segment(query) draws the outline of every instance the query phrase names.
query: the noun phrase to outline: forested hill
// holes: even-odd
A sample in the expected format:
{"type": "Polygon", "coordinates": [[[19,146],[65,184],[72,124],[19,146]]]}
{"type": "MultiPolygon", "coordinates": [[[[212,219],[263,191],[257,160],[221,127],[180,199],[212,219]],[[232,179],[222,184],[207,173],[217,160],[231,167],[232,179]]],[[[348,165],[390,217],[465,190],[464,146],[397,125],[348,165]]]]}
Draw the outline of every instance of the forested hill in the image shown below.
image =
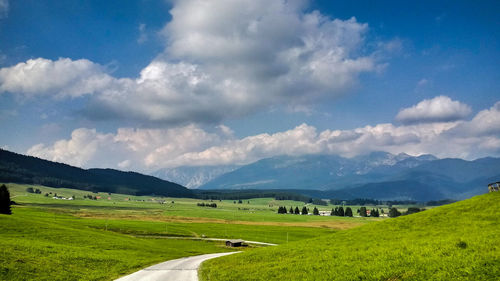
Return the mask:
{"type": "Polygon", "coordinates": [[[73,188],[83,190],[108,192],[137,195],[148,195],[153,194],[174,197],[192,197],[194,196],[192,191],[180,185],[154,177],[132,172],[126,172],[110,169],[83,169],[68,165],[23,155],[0,149],[0,182],[8,182],[37,184],[55,187],[73,188]]]}

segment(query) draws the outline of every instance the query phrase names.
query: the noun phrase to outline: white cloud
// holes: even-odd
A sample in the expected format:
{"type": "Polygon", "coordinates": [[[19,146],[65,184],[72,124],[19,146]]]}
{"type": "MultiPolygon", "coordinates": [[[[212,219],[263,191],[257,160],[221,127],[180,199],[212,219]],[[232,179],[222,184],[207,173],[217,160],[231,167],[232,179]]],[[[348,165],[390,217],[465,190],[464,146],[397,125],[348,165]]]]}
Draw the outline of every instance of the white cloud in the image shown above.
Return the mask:
{"type": "Polygon", "coordinates": [[[375,151],[385,151],[397,154],[402,152],[417,155],[429,153],[441,157],[456,157],[469,159],[487,156],[500,156],[500,101],[489,109],[481,111],[470,121],[464,121],[414,124],[397,126],[393,124],[379,124],[375,126],[367,126],[350,130],[326,130],[319,133],[315,127],[304,124],[289,130],[272,134],[260,134],[239,139],[235,138],[231,130],[225,126],[216,127],[210,132],[194,125],[171,129],[139,129],[123,128],[112,134],[104,134],[88,129],[76,129],[69,140],[60,140],[49,146],[39,144],[29,149],[28,154],[52,160],[88,167],[111,167],[148,172],[165,167],[214,165],[229,164],[246,164],[264,158],[278,155],[333,154],[350,157],[375,151]]]}
{"type": "Polygon", "coordinates": [[[105,73],[103,67],[90,61],[83,59],[74,61],[66,58],[61,58],[55,61],[39,58],[37,59],[31,59],[13,66],[0,69],[0,92],[8,92],[20,94],[30,97],[37,95],[45,95],[54,96],[60,98],[68,96],[75,97],[102,90],[110,85],[113,79],[105,73]]]}
{"type": "Polygon", "coordinates": [[[471,113],[471,109],[469,106],[458,101],[454,101],[450,98],[446,96],[438,96],[430,100],[426,99],[411,107],[400,110],[396,117],[396,120],[404,124],[428,123],[439,122],[450,122],[463,119],[471,113]]]}
{"type": "Polygon", "coordinates": [[[7,0],[0,0],[0,19],[6,18],[8,16],[9,6],[9,1],[7,0]]]}
{"type": "MultiPolygon", "coordinates": [[[[139,77],[118,79],[107,74],[104,67],[86,60],[61,59],[52,61],[40,58],[0,69],[0,91],[32,97],[38,95],[52,95],[58,97],[76,97],[87,94],[92,95],[85,111],[90,118],[110,118],[129,119],[145,123],[153,122],[167,124],[192,123],[216,123],[229,118],[239,117],[274,106],[305,107],[323,100],[337,98],[357,84],[358,76],[363,73],[377,71],[380,67],[377,60],[378,51],[367,52],[370,48],[364,37],[369,27],[353,18],[347,20],[331,19],[317,11],[305,12],[306,1],[281,1],[249,0],[208,2],[195,0],[175,1],[171,11],[172,19],[161,32],[167,39],[166,50],[142,70],[139,77]]],[[[140,31],[146,26],[139,26],[140,31]]]]}

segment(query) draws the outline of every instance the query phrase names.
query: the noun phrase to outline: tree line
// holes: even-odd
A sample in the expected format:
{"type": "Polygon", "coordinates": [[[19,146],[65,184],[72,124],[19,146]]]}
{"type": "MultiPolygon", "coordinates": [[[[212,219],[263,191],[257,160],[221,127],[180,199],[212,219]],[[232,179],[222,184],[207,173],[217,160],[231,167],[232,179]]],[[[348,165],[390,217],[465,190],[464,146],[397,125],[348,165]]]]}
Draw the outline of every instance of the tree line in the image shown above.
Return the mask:
{"type": "Polygon", "coordinates": [[[336,208],[332,208],[332,210],[330,214],[332,216],[344,216],[351,217],[353,216],[352,209],[349,207],[347,207],[344,211],[344,208],[342,207],[334,207],[336,208]]]}
{"type": "MultiPolygon", "coordinates": [[[[309,213],[309,209],[305,206],[302,207],[302,210],[299,210],[299,209],[296,205],[295,210],[293,207],[289,207],[291,208],[287,210],[288,209],[284,206],[279,206],[278,210],[278,214],[287,214],[304,215],[308,215],[309,213]]],[[[313,215],[319,215],[319,211],[315,206],[313,210],[313,215]]]]}
{"type": "Polygon", "coordinates": [[[208,207],[217,208],[217,204],[215,203],[197,203],[197,206],[204,207],[208,207]]]}

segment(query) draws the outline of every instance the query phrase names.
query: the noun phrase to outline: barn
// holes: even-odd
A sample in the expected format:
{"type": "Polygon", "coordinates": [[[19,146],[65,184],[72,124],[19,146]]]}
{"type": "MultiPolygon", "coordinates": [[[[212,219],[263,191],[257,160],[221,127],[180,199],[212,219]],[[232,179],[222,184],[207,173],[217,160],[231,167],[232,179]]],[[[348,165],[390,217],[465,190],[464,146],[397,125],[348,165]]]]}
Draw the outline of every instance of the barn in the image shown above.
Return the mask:
{"type": "Polygon", "coordinates": [[[243,242],[245,241],[239,239],[235,239],[233,240],[227,240],[226,242],[226,246],[229,247],[241,247],[243,242]]]}

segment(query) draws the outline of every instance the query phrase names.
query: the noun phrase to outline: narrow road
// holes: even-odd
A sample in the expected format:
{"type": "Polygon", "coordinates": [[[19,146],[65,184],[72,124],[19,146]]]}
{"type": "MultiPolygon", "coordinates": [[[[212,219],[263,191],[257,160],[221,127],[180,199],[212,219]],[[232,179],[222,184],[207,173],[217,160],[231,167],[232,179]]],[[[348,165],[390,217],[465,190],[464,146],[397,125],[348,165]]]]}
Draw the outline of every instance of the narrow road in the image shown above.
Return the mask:
{"type": "MultiPolygon", "coordinates": [[[[215,241],[226,241],[231,239],[225,238],[208,238],[190,237],[186,237],[166,236],[152,236],[136,235],[135,237],[157,238],[166,239],[188,240],[194,240],[215,241]]],[[[248,244],[252,244],[270,246],[277,246],[278,244],[262,242],[244,240],[244,243],[248,244]]]]}
{"type": "Polygon", "coordinates": [[[157,264],[134,273],[115,280],[118,281],[182,281],[198,281],[198,269],[202,262],[206,260],[232,254],[238,253],[240,252],[230,252],[228,253],[220,253],[208,254],[190,257],[188,257],[172,260],[157,264]]]}

